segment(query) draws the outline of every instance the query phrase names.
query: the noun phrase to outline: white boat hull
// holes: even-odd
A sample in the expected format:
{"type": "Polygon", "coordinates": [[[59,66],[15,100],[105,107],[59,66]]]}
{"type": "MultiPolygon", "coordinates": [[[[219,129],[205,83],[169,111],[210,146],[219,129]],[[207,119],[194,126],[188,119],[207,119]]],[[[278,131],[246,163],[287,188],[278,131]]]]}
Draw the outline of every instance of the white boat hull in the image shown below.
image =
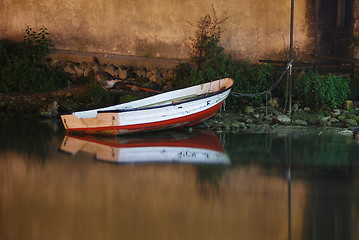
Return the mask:
{"type": "Polygon", "coordinates": [[[116,135],[134,132],[155,130],[172,128],[199,123],[213,116],[219,109],[229,94],[233,83],[233,79],[227,78],[188,88],[168,92],[132,102],[104,108],[74,113],[61,116],[65,129],[70,132],[81,132],[87,134],[101,134],[116,135]]]}
{"type": "Polygon", "coordinates": [[[224,151],[220,141],[214,133],[202,130],[199,130],[192,133],[185,133],[173,136],[169,135],[160,138],[152,136],[146,136],[142,138],[113,138],[105,138],[101,139],[87,136],[81,137],[69,135],[65,136],[60,149],[65,152],[69,153],[73,155],[80,151],[96,155],[96,159],[98,160],[116,163],[148,163],[152,162],[159,163],[180,163],[203,164],[230,164],[230,160],[228,156],[224,151]]]}

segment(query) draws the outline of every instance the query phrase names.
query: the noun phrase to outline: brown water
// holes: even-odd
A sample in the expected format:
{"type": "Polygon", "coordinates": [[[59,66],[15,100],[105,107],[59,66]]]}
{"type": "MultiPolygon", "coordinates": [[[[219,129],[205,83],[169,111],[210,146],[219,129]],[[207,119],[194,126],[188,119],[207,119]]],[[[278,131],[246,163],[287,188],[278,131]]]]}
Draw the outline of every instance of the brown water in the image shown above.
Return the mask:
{"type": "MultiPolygon", "coordinates": [[[[359,240],[359,144],[349,136],[340,135],[333,131],[313,130],[304,133],[299,129],[281,133],[245,134],[221,134],[217,137],[231,163],[210,164],[171,162],[149,162],[118,164],[99,158],[99,152],[103,145],[103,139],[81,139],[74,148],[78,150],[70,154],[58,150],[63,147],[65,134],[58,123],[40,121],[35,119],[2,117],[0,121],[1,133],[0,144],[0,240],[83,239],[166,239],[242,239],[246,240],[271,239],[359,240]]],[[[189,133],[184,132],[174,133],[180,143],[194,136],[195,132],[189,133]]],[[[122,137],[113,141],[121,144],[138,141],[122,137]]],[[[144,135],[148,138],[164,139],[163,133],[144,135]]],[[[215,140],[206,137],[202,143],[215,140]]],[[[111,145],[111,151],[118,151],[111,145]]],[[[141,135],[134,137],[142,139],[141,135]]]]}

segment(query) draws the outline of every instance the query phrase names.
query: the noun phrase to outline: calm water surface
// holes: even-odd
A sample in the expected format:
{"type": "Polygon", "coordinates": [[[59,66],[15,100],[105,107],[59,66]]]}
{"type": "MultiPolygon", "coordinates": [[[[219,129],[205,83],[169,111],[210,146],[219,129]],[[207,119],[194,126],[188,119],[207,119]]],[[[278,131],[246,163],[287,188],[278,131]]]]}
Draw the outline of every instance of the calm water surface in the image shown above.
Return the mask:
{"type": "Polygon", "coordinates": [[[60,123],[31,118],[0,116],[0,239],[5,240],[64,240],[117,239],[152,240],[201,239],[284,240],[288,239],[309,240],[359,240],[359,143],[347,135],[341,135],[333,130],[315,129],[304,131],[299,129],[255,134],[216,134],[206,131],[171,131],[127,137],[107,138],[67,137],[60,123]]]}

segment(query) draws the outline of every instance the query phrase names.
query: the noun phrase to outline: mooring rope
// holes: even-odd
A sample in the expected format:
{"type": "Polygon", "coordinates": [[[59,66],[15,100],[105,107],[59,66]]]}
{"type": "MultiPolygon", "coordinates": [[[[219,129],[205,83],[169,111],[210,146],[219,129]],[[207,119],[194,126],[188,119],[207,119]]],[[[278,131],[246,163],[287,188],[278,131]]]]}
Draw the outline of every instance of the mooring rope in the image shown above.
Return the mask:
{"type": "Polygon", "coordinates": [[[277,81],[273,86],[266,90],[258,93],[246,93],[232,92],[230,93],[236,97],[254,97],[252,98],[258,97],[264,94],[270,94],[277,86],[281,81],[287,71],[292,69],[292,64],[293,60],[289,62],[286,68],[281,75],[277,81]]]}
{"type": "MultiPolygon", "coordinates": [[[[293,60],[291,60],[287,65],[286,69],[283,72],[275,84],[268,89],[264,91],[257,93],[247,93],[231,92],[232,95],[236,97],[250,97],[255,98],[260,96],[266,94],[266,117],[268,114],[267,108],[268,106],[268,96],[269,94],[271,99],[271,93],[277,86],[281,81],[285,74],[286,74],[289,70],[291,74],[293,60]]],[[[285,111],[285,110],[287,106],[287,101],[288,97],[286,95],[286,101],[285,106],[283,111],[285,111]]]]}

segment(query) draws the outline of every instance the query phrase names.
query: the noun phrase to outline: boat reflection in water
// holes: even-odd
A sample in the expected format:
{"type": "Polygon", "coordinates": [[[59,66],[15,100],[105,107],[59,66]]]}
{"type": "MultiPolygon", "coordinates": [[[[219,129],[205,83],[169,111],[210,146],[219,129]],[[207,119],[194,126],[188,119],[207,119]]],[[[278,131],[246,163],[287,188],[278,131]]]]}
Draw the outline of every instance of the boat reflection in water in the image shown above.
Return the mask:
{"type": "Polygon", "coordinates": [[[224,151],[223,147],[220,140],[216,134],[207,130],[196,130],[192,132],[180,131],[168,131],[129,136],[113,137],[102,137],[91,135],[81,136],[69,135],[65,135],[60,150],[71,154],[75,154],[80,151],[95,154],[97,160],[107,161],[117,163],[122,163],[171,162],[198,164],[230,164],[230,160],[228,156],[224,151]]]}

